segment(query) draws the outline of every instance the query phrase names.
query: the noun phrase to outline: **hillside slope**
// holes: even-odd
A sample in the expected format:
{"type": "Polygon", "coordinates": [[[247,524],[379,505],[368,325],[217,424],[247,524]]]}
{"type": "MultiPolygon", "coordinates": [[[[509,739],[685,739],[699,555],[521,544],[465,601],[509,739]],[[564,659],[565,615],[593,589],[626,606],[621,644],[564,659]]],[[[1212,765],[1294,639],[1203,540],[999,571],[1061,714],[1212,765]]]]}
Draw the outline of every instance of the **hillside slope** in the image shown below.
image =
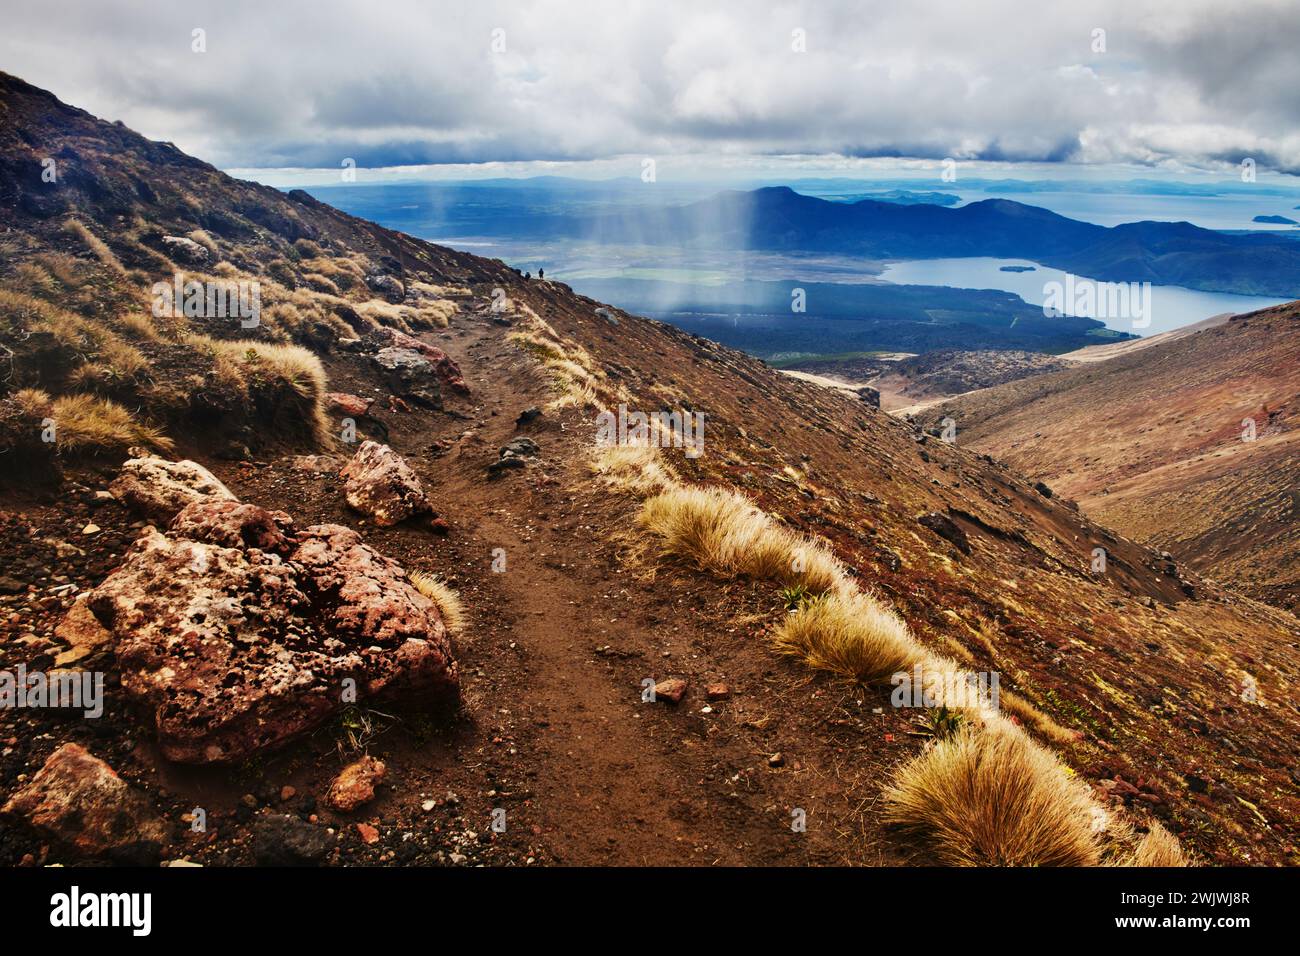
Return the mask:
{"type": "Polygon", "coordinates": [[[1115,357],[1078,368],[985,390],[923,413],[928,420],[950,415],[957,420],[961,443],[998,458],[1078,502],[1083,510],[1101,523],[1170,553],[1199,571],[1255,597],[1293,610],[1300,606],[1300,453],[1297,400],[1300,391],[1300,304],[1293,303],[1220,322],[1148,347],[1119,349],[1115,357]]]}
{"type": "MultiPolygon", "coordinates": [[[[1102,527],[988,458],[923,436],[885,413],[663,324],[621,314],[554,283],[526,282],[501,263],[455,253],[347,216],[306,197],[234,181],[208,166],[73,109],[11,77],[0,77],[0,283],[6,291],[0,341],[18,360],[4,382],[6,490],[0,493],[0,663],[6,668],[101,667],[108,675],[104,716],[87,721],[45,708],[0,711],[0,791],[25,789],[62,743],[76,742],[114,767],[162,822],[164,857],[218,865],[275,861],[297,853],[328,864],[887,864],[954,860],[953,848],[891,825],[882,807],[893,773],[943,749],[939,714],[891,706],[890,686],[838,677],[772,648],[773,635],[820,604],[755,574],[722,575],[663,553],[644,525],[646,486],[598,473],[597,412],[603,408],[704,412],[704,454],[664,448],[657,462],[685,486],[743,492],[781,528],[842,561],[845,590],[873,591],[926,651],[1001,677],[1007,741],[1027,735],[1066,762],[1037,765],[1052,788],[1083,794],[1099,812],[1081,825],[1122,851],[1161,822],[1197,861],[1246,864],[1296,863],[1299,626],[1293,617],[1202,580],[1102,527]],[[106,604],[107,593],[158,625],[153,593],[121,595],[121,573],[183,534],[176,522],[160,537],[114,484],[134,443],[206,465],[257,521],[227,540],[223,560],[260,561],[306,578],[312,551],[277,556],[320,524],[343,526],[406,572],[430,573],[460,592],[467,620],[426,609],[431,633],[450,627],[460,698],[452,712],[423,712],[409,688],[331,713],[286,743],[231,762],[169,761],[141,693],[172,693],[181,677],[162,668],[142,691],[139,649],[106,604]],[[349,506],[337,465],[354,453],[348,423],[402,455],[426,489],[434,514],[385,525],[349,506]],[[205,274],[262,281],[261,325],[187,317],[150,322],[149,288],[200,262],[205,274]],[[373,800],[347,811],[326,798],[339,767],[366,751],[387,767],[373,800]],[[133,423],[35,445],[43,415],[61,424],[92,401],[114,401],[133,423]],[[644,701],[644,680],[686,680],[680,704],[644,701]],[[430,359],[417,373],[392,369],[392,349],[430,359]],[[1093,548],[1108,549],[1108,573],[1088,570],[1093,548]],[[61,169],[56,189],[39,178],[47,157],[61,169]],[[205,809],[207,829],[192,826],[193,808],[205,809]],[[75,601],[86,591],[93,623],[75,601]]],[[[94,848],[54,837],[15,800],[0,821],[0,863],[75,862],[94,848]]],[[[321,585],[299,625],[247,643],[289,650],[333,616],[343,593],[321,585]]],[[[994,810],[1016,824],[1020,779],[998,781],[994,810]]],[[[1060,862],[983,845],[966,854],[977,862],[1060,862]]],[[[211,570],[206,560],[160,584],[165,591],[211,570]]],[[[279,613],[262,605],[249,626],[279,613]]]]}

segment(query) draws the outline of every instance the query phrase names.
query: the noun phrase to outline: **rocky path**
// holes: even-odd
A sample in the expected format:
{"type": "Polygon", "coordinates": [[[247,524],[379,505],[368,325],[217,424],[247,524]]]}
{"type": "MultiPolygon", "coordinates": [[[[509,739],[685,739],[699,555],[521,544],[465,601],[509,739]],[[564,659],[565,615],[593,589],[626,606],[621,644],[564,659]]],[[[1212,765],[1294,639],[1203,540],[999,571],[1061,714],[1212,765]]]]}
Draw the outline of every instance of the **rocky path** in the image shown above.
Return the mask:
{"type": "MultiPolygon", "coordinates": [[[[509,330],[468,308],[445,330],[420,336],[459,362],[472,394],[448,396],[441,412],[409,408],[382,412],[389,443],[417,473],[439,518],[434,528],[427,515],[380,528],[346,505],[342,480],[328,467],[305,470],[288,457],[260,462],[212,460],[201,447],[181,450],[210,468],[240,501],[290,513],[297,528],[332,522],[356,529],[367,545],[406,568],[443,577],[462,597],[469,623],[455,639],[463,701],[457,713],[430,721],[395,707],[364,706],[280,749],[231,766],[188,767],[165,760],[136,713],[112,696],[108,716],[91,726],[58,724],[30,711],[13,717],[6,754],[12,773],[39,767],[60,744],[74,743],[103,758],[147,796],[173,837],[166,855],[217,866],[281,860],[287,846],[310,846],[312,861],[339,864],[723,865],[892,862],[896,859],[870,808],[891,763],[900,756],[906,728],[868,692],[834,687],[771,655],[761,630],[778,610],[774,592],[759,585],[722,587],[694,571],[665,569],[653,581],[624,556],[639,502],[604,489],[588,470],[592,428],[572,409],[517,426],[518,413],[554,397],[529,356],[504,339],[509,330]],[[349,813],[329,808],[324,796],[342,767],[364,753],[384,762],[388,771],[374,797],[349,813]],[[488,475],[500,448],[525,435],[539,447],[526,466],[488,475]],[[642,701],[642,681],[672,677],[689,684],[681,703],[642,701]],[[196,836],[186,822],[197,805],[208,814],[209,830],[196,836]],[[706,684],[728,686],[726,699],[707,698],[706,684]],[[791,829],[795,810],[807,815],[807,830],[791,829]]],[[[331,388],[371,395],[377,387],[363,360],[344,354],[330,358],[331,388]]],[[[139,534],[144,523],[111,500],[95,516],[119,551],[139,534]]],[[[11,863],[45,860],[29,834],[0,825],[0,854],[11,863]]],[[[69,550],[68,574],[83,590],[96,587],[119,560],[80,559],[69,550]]],[[[87,518],[71,514],[60,529],[53,508],[35,515],[54,536],[75,537],[87,518]]],[[[61,615],[54,613],[34,630],[52,630],[61,615]]],[[[93,479],[85,500],[97,502],[93,479]]]]}

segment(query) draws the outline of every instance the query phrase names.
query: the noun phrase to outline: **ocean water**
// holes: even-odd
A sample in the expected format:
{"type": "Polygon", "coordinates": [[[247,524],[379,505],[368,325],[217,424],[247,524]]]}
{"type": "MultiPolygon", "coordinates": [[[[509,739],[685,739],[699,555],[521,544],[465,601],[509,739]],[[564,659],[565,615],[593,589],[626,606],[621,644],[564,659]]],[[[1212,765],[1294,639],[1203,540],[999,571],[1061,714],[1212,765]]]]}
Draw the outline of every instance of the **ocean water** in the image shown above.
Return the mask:
{"type": "MultiPolygon", "coordinates": [[[[1063,289],[1067,281],[1065,272],[1028,261],[981,257],[904,261],[888,265],[879,278],[899,284],[935,285],[972,289],[995,289],[1014,293],[1032,305],[1043,305],[1049,297],[1049,283],[1059,283],[1063,289]],[[1033,266],[1034,272],[1003,272],[1002,266],[1033,266]]],[[[1146,336],[1178,328],[1224,312],[1242,313],[1268,307],[1289,300],[1283,299],[1198,291],[1174,286],[1150,286],[1149,306],[1144,298],[1142,312],[1119,316],[1100,314],[1105,310],[1095,308],[1078,313],[1101,320],[1111,329],[1146,336]]]]}

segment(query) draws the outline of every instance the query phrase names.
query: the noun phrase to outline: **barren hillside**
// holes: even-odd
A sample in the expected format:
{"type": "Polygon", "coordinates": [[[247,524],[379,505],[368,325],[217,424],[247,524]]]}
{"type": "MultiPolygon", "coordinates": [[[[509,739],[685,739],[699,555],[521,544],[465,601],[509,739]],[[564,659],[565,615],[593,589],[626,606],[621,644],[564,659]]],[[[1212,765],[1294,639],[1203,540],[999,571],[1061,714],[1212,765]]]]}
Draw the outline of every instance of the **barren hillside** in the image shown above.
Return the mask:
{"type": "MultiPolygon", "coordinates": [[[[40,707],[0,711],[0,863],[23,864],[146,858],[204,863],[451,864],[1153,863],[1279,864],[1297,861],[1297,621],[1112,532],[989,457],[929,437],[854,398],[785,376],[744,355],[511,271],[344,215],[305,196],[249,185],[0,73],[0,344],[8,373],[0,386],[0,667],[104,673],[104,715],[93,719],[40,707]],[[891,671],[919,662],[1001,676],[1001,709],[891,706],[891,671]],[[151,287],[181,272],[198,281],[260,282],[260,322],[151,314],[151,287]],[[704,452],[597,444],[599,412],[618,409],[704,414],[704,452]],[[1108,552],[1104,574],[1089,567],[1097,547],[1108,552]]],[[[1204,333],[1244,337],[1283,316],[1204,333]]],[[[1011,384],[1031,388],[1087,368],[1011,384]]]]}
{"type": "Polygon", "coordinates": [[[1246,594],[1294,610],[1300,600],[1300,502],[1297,397],[1300,393],[1300,305],[1293,303],[1219,323],[1080,368],[990,389],[924,412],[927,420],[950,415],[958,422],[959,442],[991,455],[1077,501],[1088,515],[1246,594]]]}

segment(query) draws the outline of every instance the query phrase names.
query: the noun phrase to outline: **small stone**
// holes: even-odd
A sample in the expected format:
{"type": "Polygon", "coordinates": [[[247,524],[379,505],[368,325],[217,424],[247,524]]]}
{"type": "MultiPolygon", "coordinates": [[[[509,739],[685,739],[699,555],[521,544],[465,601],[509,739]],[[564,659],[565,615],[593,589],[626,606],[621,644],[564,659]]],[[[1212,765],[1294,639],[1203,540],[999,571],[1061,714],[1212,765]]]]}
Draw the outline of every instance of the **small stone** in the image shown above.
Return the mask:
{"type": "Polygon", "coordinates": [[[656,683],[654,690],[656,700],[662,699],[674,704],[679,703],[684,695],[688,687],[688,683],[680,678],[669,678],[656,683]]]}
{"type": "Polygon", "coordinates": [[[254,858],[258,864],[269,866],[293,866],[312,865],[322,862],[329,852],[329,838],[324,830],[294,816],[279,814],[268,814],[254,817],[252,843],[254,858]]]}
{"type": "Polygon", "coordinates": [[[359,821],[355,826],[363,842],[368,845],[376,843],[379,839],[379,832],[374,826],[359,821]]]}
{"type": "Polygon", "coordinates": [[[384,763],[367,755],[344,768],[332,783],[327,796],[327,801],[333,808],[342,812],[350,812],[374,799],[375,793],[375,785],[384,777],[386,770],[384,763]]]}
{"type": "Polygon", "coordinates": [[[785,761],[783,754],[777,752],[768,757],[768,765],[771,767],[780,767],[784,765],[785,761]]]}
{"type": "Polygon", "coordinates": [[[81,533],[86,536],[97,534],[101,529],[99,526],[93,523],[88,523],[83,528],[81,533]]]}
{"type": "Polygon", "coordinates": [[[713,683],[706,686],[706,696],[708,700],[715,701],[728,699],[731,695],[731,690],[729,685],[725,683],[713,683]]]}
{"type": "Polygon", "coordinates": [[[287,785],[281,788],[280,795],[281,801],[287,801],[293,798],[297,792],[293,786],[287,785]]]}

